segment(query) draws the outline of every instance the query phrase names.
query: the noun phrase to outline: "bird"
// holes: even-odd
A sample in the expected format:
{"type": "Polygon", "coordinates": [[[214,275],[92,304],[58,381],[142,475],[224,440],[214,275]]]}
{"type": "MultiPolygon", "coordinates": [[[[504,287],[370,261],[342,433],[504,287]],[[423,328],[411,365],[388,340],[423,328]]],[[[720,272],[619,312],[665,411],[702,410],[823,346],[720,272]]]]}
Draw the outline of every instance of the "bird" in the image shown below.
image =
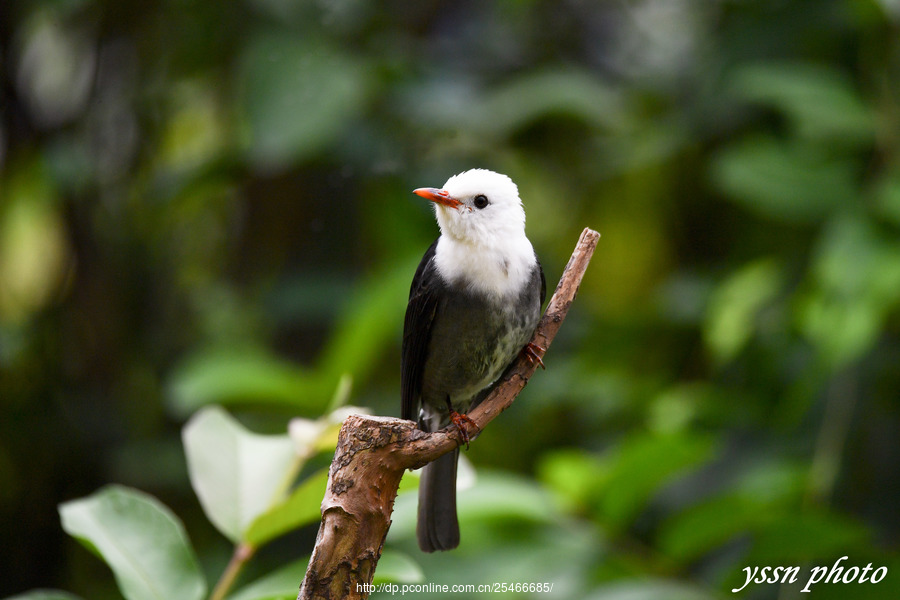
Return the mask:
{"type": "MultiPolygon", "coordinates": [[[[506,175],[483,169],[471,169],[450,177],[442,188],[418,188],[413,193],[432,202],[440,233],[422,257],[412,281],[404,323],[401,356],[401,417],[416,421],[420,430],[434,432],[455,423],[460,433],[460,444],[469,442],[464,422],[471,421],[465,414],[485,398],[506,369],[521,354],[544,367],[541,358],[544,349],[530,341],[538,324],[547,289],[542,266],[525,232],[525,213],[516,184],[506,175]]],[[[423,467],[420,479],[416,530],[419,547],[425,552],[454,549],[461,543],[456,508],[456,479],[459,447],[423,467]]]]}

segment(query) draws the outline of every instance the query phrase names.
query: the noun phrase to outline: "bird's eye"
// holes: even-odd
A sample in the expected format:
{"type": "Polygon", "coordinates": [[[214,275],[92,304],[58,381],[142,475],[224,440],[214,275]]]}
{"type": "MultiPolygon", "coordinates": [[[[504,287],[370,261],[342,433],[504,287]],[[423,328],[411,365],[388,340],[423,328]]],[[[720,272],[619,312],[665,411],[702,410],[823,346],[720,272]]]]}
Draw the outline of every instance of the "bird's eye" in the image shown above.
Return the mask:
{"type": "Polygon", "coordinates": [[[489,203],[488,199],[484,194],[479,194],[474,198],[473,202],[475,207],[479,209],[485,208],[489,203]]]}

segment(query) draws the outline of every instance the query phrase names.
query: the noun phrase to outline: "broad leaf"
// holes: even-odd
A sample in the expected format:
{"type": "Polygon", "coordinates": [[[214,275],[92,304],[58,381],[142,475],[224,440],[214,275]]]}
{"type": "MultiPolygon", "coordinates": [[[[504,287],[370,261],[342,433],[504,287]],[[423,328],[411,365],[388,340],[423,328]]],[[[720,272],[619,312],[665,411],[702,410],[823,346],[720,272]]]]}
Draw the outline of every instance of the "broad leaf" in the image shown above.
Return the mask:
{"type": "Polygon", "coordinates": [[[782,276],[780,266],[772,260],[760,260],[743,267],[720,284],[711,297],[704,327],[704,337],[706,344],[719,364],[732,360],[751,338],[756,328],[756,316],[782,289],[782,276]]]}
{"type": "Polygon", "coordinates": [[[263,351],[258,350],[240,351],[225,351],[213,349],[196,353],[179,366],[169,383],[170,406],[179,414],[188,415],[203,406],[213,404],[258,403],[288,405],[306,414],[317,415],[325,410],[329,396],[334,388],[334,382],[263,351]]]}
{"type": "Polygon", "coordinates": [[[549,452],[542,457],[538,467],[538,477],[548,488],[554,492],[559,500],[572,512],[582,512],[591,500],[598,480],[603,477],[601,462],[597,456],[579,449],[562,449],[549,452]]]}
{"type": "Polygon", "coordinates": [[[695,434],[680,433],[667,435],[645,435],[632,437],[602,457],[601,472],[605,474],[597,484],[595,503],[611,526],[624,528],[643,510],[649,500],[667,483],[680,473],[703,463],[713,455],[714,443],[710,437],[695,434]]]}
{"type": "Polygon", "coordinates": [[[876,129],[876,122],[871,111],[856,91],[851,80],[838,71],[826,66],[804,63],[771,62],[746,65],[735,69],[731,84],[732,90],[749,100],[767,104],[779,110],[789,118],[799,135],[817,140],[838,141],[842,146],[851,143],[868,143],[873,139],[876,129]]]}
{"type": "Polygon", "coordinates": [[[309,157],[335,141],[342,134],[364,103],[369,79],[362,64],[348,56],[339,48],[330,46],[323,40],[312,40],[304,36],[267,34],[253,37],[242,52],[240,68],[243,106],[249,130],[248,158],[260,169],[268,171],[282,169],[297,160],[309,157]]]}
{"type": "Polygon", "coordinates": [[[640,435],[627,439],[620,445],[599,456],[576,450],[565,450],[549,454],[539,468],[541,478],[558,493],[561,499],[576,510],[593,509],[607,526],[613,529],[624,529],[659,490],[679,473],[703,463],[712,455],[714,444],[708,437],[684,433],[662,435],[640,435]]]}
{"type": "Polygon", "coordinates": [[[197,413],[184,428],[183,437],[191,483],[209,520],[227,537],[235,542],[242,540],[247,527],[276,501],[275,495],[291,471],[291,466],[296,456],[293,443],[288,435],[269,436],[251,433],[220,407],[209,407],[197,413]]]}
{"type": "Polygon", "coordinates": [[[549,70],[532,72],[512,79],[510,83],[499,86],[486,97],[483,105],[476,104],[468,109],[480,119],[475,126],[498,135],[510,135],[547,115],[566,115],[582,120],[589,126],[605,130],[621,130],[630,122],[626,103],[618,90],[590,71],[575,69],[561,69],[557,67],[549,70]]]}
{"type": "MultiPolygon", "coordinates": [[[[308,556],[284,566],[254,581],[227,598],[230,600],[293,600],[297,597],[298,589],[304,578],[308,563],[308,556]]],[[[402,553],[386,550],[379,559],[373,582],[375,584],[386,582],[411,583],[421,582],[424,578],[421,568],[408,556],[402,553]]]]}
{"type": "Polygon", "coordinates": [[[317,363],[317,371],[327,374],[330,385],[329,395],[334,388],[334,383],[347,374],[351,375],[355,381],[364,381],[376,367],[382,364],[385,348],[393,343],[404,314],[410,279],[416,265],[410,264],[410,268],[399,268],[395,265],[379,272],[368,280],[350,300],[317,363]]]}
{"type": "Polygon", "coordinates": [[[321,504],[327,484],[328,476],[328,468],[314,474],[302,482],[291,494],[288,499],[262,514],[252,522],[243,537],[245,541],[256,546],[261,545],[281,535],[301,526],[318,521],[321,515],[321,504]]]}
{"type": "Polygon", "coordinates": [[[282,567],[263,576],[240,589],[234,594],[229,596],[227,600],[294,600],[297,596],[300,585],[304,578],[309,559],[305,557],[282,567]]]}
{"type": "Polygon", "coordinates": [[[461,522],[478,519],[487,520],[495,520],[509,518],[537,522],[546,522],[554,520],[558,515],[558,509],[549,493],[536,483],[528,479],[499,472],[480,472],[473,486],[458,496],[458,513],[461,522]]]}
{"type": "Polygon", "coordinates": [[[797,564],[803,561],[836,557],[842,554],[859,555],[870,550],[872,542],[872,535],[863,524],[845,516],[821,509],[810,509],[792,514],[787,513],[775,515],[755,532],[753,546],[750,554],[747,558],[748,564],[797,564]]]}
{"type": "Polygon", "coordinates": [[[797,317],[801,331],[812,341],[830,366],[839,367],[859,358],[874,346],[888,316],[900,303],[900,247],[894,239],[881,233],[864,220],[849,215],[836,219],[826,228],[817,247],[812,271],[816,285],[798,305],[797,317]]]}
{"type": "Polygon", "coordinates": [[[721,150],[711,163],[712,180],[729,198],[756,213],[777,221],[791,223],[818,222],[834,211],[857,199],[855,166],[851,162],[833,158],[823,154],[817,146],[807,143],[785,143],[768,136],[758,136],[742,140],[721,150]]]}
{"type": "Polygon", "coordinates": [[[660,549],[669,557],[683,564],[697,559],[739,535],[749,533],[760,520],[767,517],[766,506],[739,495],[716,496],[708,502],[691,507],[672,519],[663,526],[659,540],[660,549]]]}
{"type": "Polygon", "coordinates": [[[424,581],[424,574],[421,568],[411,557],[404,553],[387,550],[382,553],[377,565],[373,580],[374,584],[387,582],[408,583],[416,583],[424,581]]]}
{"type": "Polygon", "coordinates": [[[154,498],[136,490],[119,486],[109,486],[88,497],[62,504],[59,509],[64,530],[102,558],[112,569],[121,592],[129,600],[199,600],[205,596],[206,584],[181,523],[171,511],[154,498]]]}

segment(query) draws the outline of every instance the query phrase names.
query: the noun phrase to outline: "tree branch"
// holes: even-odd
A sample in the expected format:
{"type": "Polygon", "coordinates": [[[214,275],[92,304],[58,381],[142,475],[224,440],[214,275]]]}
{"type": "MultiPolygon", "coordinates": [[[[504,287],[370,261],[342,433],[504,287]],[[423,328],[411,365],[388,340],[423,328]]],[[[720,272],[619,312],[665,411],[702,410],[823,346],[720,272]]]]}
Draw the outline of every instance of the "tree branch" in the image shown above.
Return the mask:
{"type": "MultiPolygon", "coordinates": [[[[391,522],[390,518],[400,481],[405,470],[419,468],[457,447],[462,441],[455,426],[432,433],[420,431],[414,422],[393,418],[352,415],[343,422],[329,476],[328,487],[322,503],[322,518],[315,546],[297,600],[352,598],[367,598],[378,560],[391,522]]],[[[600,236],[597,232],[585,228],[531,341],[547,351],[572,303],[600,236]]],[[[538,366],[520,356],[506,372],[491,394],[468,415],[475,425],[466,424],[470,436],[473,440],[488,423],[511,405],[538,366]]]]}

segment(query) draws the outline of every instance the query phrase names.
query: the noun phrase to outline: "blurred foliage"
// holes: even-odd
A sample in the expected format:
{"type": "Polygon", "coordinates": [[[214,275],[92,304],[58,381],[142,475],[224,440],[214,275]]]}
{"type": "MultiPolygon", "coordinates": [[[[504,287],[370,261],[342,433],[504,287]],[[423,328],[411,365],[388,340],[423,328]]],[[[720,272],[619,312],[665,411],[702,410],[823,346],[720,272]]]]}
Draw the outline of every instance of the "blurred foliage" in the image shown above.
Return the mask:
{"type": "MultiPolygon", "coordinates": [[[[420,255],[438,232],[428,207],[408,192],[475,165],[505,172],[517,182],[526,206],[529,232],[553,287],[583,226],[604,235],[572,311],[539,373],[517,403],[466,454],[476,468],[459,498],[463,545],[452,553],[422,556],[413,543],[415,476],[405,477],[378,577],[385,581],[468,582],[554,582],[553,597],[598,599],[719,598],[742,584],[744,566],[783,565],[886,565],[891,573],[879,584],[818,584],[815,598],[899,598],[900,343],[900,5],[894,0],[684,0],[436,2],[141,0],[5,0],[0,8],[0,528],[5,533],[0,596],[30,592],[25,598],[121,597],[105,566],[66,538],[62,527],[108,561],[125,594],[128,580],[95,530],[74,517],[100,511],[126,539],[164,535],[197,596],[223,575],[235,542],[259,549],[238,579],[233,598],[292,598],[315,537],[315,507],[335,429],[333,410],[349,401],[380,414],[397,414],[400,333],[409,282],[420,255]]],[[[751,584],[740,595],[755,599],[799,597],[799,585],[751,584]]],[[[153,568],[176,568],[149,553],[135,552],[153,568]]]]}
{"type": "Polygon", "coordinates": [[[59,506],[63,527],[69,534],[83,542],[88,548],[104,558],[115,574],[120,588],[125,598],[149,600],[174,597],[199,600],[205,596],[206,585],[180,522],[168,509],[135,490],[110,486],[87,498],[71,501],[59,506]]]}

